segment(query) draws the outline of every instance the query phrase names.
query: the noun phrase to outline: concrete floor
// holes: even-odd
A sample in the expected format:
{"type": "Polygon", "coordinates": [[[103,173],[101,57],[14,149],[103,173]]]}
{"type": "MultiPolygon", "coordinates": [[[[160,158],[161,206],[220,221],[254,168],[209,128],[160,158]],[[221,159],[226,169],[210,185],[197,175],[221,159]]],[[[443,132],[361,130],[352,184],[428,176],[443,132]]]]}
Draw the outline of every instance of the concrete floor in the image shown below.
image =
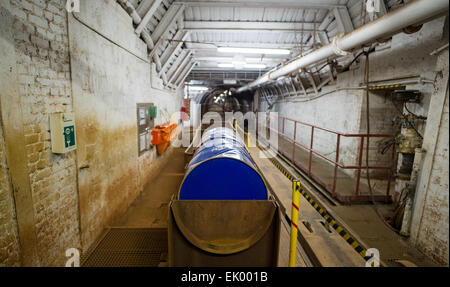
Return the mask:
{"type": "Polygon", "coordinates": [[[131,206],[121,220],[114,225],[121,227],[159,228],[167,228],[168,207],[171,197],[177,193],[184,176],[184,169],[185,165],[184,152],[184,148],[174,148],[171,152],[169,163],[164,166],[156,177],[150,182],[146,186],[142,193],[131,206]]]}
{"type": "MultiPolygon", "coordinates": [[[[400,266],[411,263],[417,266],[438,266],[415,248],[411,246],[405,238],[401,236],[386,225],[377,213],[375,208],[384,216],[391,214],[393,208],[392,204],[377,204],[376,207],[372,204],[334,205],[329,204],[327,200],[318,193],[312,191],[315,189],[306,182],[303,184],[319,204],[327,210],[352,236],[367,248],[377,248],[380,252],[380,258],[385,266],[400,266]]],[[[296,174],[295,170],[283,163],[284,168],[294,175],[296,174]]]]}
{"type": "MultiPolygon", "coordinates": [[[[299,208],[299,245],[301,244],[307,255],[315,266],[332,267],[361,267],[365,265],[365,262],[359,254],[339,235],[335,232],[330,232],[322,224],[324,221],[320,214],[315,210],[303,196],[300,196],[299,208]]],[[[291,217],[292,199],[292,183],[286,176],[277,169],[269,159],[260,157],[261,150],[255,147],[250,149],[251,156],[257,165],[261,173],[272,190],[272,194],[276,197],[279,204],[284,211],[287,217],[291,217]]]]}
{"type": "MultiPolygon", "coordinates": [[[[158,175],[147,185],[142,193],[130,207],[122,218],[113,224],[113,227],[142,228],[167,228],[168,210],[168,205],[172,196],[177,194],[180,185],[183,180],[186,162],[184,152],[184,148],[174,148],[171,153],[169,162],[163,167],[158,175]]],[[[281,230],[278,266],[283,267],[287,267],[289,262],[289,233],[282,224],[281,230]]],[[[297,251],[297,267],[306,267],[305,263],[297,251]]]]}
{"type": "MultiPolygon", "coordinates": [[[[380,259],[388,266],[402,266],[401,262],[409,262],[417,266],[430,267],[437,265],[408,243],[407,239],[390,229],[380,218],[377,214],[374,205],[342,205],[331,207],[337,216],[342,219],[346,226],[357,234],[357,237],[369,248],[377,248],[380,252],[380,259]]],[[[376,208],[382,209],[387,207],[382,205],[376,208]]]]}
{"type": "MultiPolygon", "coordinates": [[[[123,217],[112,226],[116,227],[151,228],[167,228],[168,204],[173,195],[176,195],[184,176],[184,170],[186,161],[183,148],[176,148],[170,151],[170,160],[161,170],[159,174],[147,185],[142,193],[131,206],[123,217]]],[[[393,232],[380,221],[372,206],[362,205],[355,205],[351,206],[343,205],[332,207],[334,213],[345,222],[348,227],[357,234],[360,239],[369,246],[377,248],[381,251],[381,256],[390,263],[396,265],[392,262],[396,259],[408,260],[420,266],[431,266],[435,265],[419,252],[413,248],[398,235],[393,232]]],[[[289,241],[289,234],[283,225],[280,237],[279,266],[288,266],[289,241]]],[[[297,266],[305,266],[304,261],[297,255],[297,266]]]]}

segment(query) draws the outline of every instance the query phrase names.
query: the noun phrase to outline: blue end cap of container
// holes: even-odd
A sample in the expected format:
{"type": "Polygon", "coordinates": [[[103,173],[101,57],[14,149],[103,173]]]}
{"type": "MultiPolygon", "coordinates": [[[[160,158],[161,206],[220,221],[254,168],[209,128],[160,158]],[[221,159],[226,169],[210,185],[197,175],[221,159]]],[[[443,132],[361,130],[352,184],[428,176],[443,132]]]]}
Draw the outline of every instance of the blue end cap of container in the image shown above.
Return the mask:
{"type": "Polygon", "coordinates": [[[239,160],[231,158],[213,158],[199,164],[188,173],[183,182],[179,194],[179,200],[267,200],[268,198],[266,187],[262,178],[254,169],[243,162],[239,160]]]}

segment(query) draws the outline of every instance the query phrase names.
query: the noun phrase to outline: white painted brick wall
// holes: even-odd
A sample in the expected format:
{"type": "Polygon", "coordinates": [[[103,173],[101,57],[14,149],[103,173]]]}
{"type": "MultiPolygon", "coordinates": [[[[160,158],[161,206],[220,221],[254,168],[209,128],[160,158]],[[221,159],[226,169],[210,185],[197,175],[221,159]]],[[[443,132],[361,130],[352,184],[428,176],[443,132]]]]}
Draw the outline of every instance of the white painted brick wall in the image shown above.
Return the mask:
{"type": "Polygon", "coordinates": [[[20,0],[11,0],[10,4],[16,17],[14,25],[14,31],[24,123],[24,128],[29,169],[37,232],[38,256],[42,265],[64,265],[65,259],[65,249],[73,247],[79,247],[78,208],[76,185],[75,153],[70,153],[65,156],[51,154],[49,131],[49,114],[53,112],[72,112],[72,102],[69,63],[68,44],[65,5],[65,0],[20,0]]]}
{"type": "Polygon", "coordinates": [[[440,72],[437,77],[437,84],[431,100],[424,140],[423,147],[425,151],[421,168],[414,201],[413,214],[411,222],[411,242],[416,245],[419,249],[439,263],[449,265],[449,145],[449,103],[448,88],[449,66],[448,62],[449,58],[449,54],[448,49],[441,53],[438,59],[438,69],[440,72]]]}

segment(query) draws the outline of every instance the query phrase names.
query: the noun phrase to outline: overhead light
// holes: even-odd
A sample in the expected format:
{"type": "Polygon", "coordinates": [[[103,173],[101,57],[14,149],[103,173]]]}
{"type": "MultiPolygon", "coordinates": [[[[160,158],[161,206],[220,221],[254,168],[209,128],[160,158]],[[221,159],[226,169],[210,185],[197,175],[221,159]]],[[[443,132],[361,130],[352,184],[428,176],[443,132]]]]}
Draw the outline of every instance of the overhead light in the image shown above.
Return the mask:
{"type": "Polygon", "coordinates": [[[266,68],[266,65],[264,64],[246,64],[244,67],[244,68],[249,69],[262,69],[266,68]]]}
{"type": "Polygon", "coordinates": [[[241,68],[250,69],[265,69],[267,66],[264,64],[258,64],[241,62],[239,63],[220,63],[216,65],[220,68],[228,68],[243,69],[241,68]]]}
{"type": "Polygon", "coordinates": [[[235,79],[225,79],[224,78],[223,83],[226,84],[232,85],[237,84],[237,80],[235,79]]]}
{"type": "Polygon", "coordinates": [[[189,86],[189,90],[192,91],[206,91],[210,88],[203,86],[189,86]]]}
{"type": "Polygon", "coordinates": [[[234,65],[231,63],[219,63],[216,65],[220,68],[234,68],[234,65]]]}
{"type": "Polygon", "coordinates": [[[290,54],[290,50],[284,49],[277,49],[257,48],[249,48],[229,47],[219,47],[218,46],[217,51],[223,53],[234,53],[255,54],[261,54],[282,55],[288,55],[290,54]]]}

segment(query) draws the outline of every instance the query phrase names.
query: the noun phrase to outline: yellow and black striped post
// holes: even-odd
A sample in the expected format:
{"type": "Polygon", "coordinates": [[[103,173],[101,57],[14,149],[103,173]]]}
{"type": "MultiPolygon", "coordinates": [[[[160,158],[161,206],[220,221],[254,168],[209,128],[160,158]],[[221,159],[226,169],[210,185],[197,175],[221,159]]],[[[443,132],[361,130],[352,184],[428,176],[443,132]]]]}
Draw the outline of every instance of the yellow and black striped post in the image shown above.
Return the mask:
{"type": "Polygon", "coordinates": [[[237,129],[237,120],[235,119],[233,119],[233,127],[236,132],[237,129]]]}
{"type": "MultiPolygon", "coordinates": [[[[316,202],[313,199],[304,189],[300,189],[300,192],[304,197],[310,204],[326,221],[349,245],[367,261],[372,257],[366,254],[366,249],[355,240],[344,228],[340,226],[328,212],[325,208],[322,207],[316,202]]],[[[270,160],[290,181],[294,182],[294,176],[290,172],[285,169],[275,160],[272,157],[270,160]]]]}
{"type": "Polygon", "coordinates": [[[293,189],[292,200],[291,223],[290,244],[289,263],[289,267],[295,267],[296,265],[297,238],[298,232],[298,222],[299,208],[299,204],[301,184],[299,180],[293,180],[293,189]]]}

